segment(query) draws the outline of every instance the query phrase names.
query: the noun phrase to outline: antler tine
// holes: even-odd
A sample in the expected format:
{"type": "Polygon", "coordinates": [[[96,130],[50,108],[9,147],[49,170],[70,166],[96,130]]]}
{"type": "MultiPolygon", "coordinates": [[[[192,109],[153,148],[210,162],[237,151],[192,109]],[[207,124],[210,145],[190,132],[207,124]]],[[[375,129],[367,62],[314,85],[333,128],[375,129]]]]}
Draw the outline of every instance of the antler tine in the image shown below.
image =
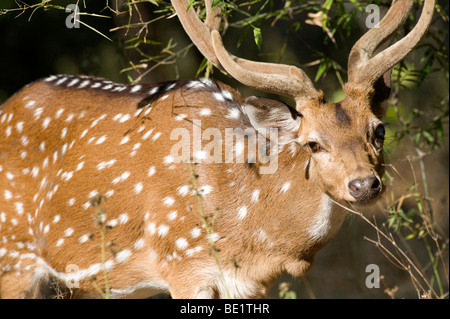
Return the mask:
{"type": "Polygon", "coordinates": [[[353,47],[349,56],[348,69],[348,85],[365,90],[371,89],[377,80],[387,71],[406,56],[418,44],[425,34],[430,24],[434,9],[435,0],[425,0],[421,15],[418,22],[411,32],[402,39],[373,57],[370,57],[378,46],[388,37],[394,33],[406,19],[413,4],[413,0],[394,0],[390,9],[386,15],[379,23],[379,28],[373,28],[362,37],[353,47]]]}
{"type": "Polygon", "coordinates": [[[205,0],[206,13],[206,17],[205,24],[210,27],[210,30],[219,30],[221,19],[221,11],[220,7],[217,6],[214,10],[212,10],[213,0],[205,0]]]}
{"type": "Polygon", "coordinates": [[[194,44],[206,59],[210,61],[213,65],[222,70],[224,70],[216,56],[211,41],[211,31],[219,29],[221,19],[220,17],[221,9],[218,7],[211,11],[212,5],[212,0],[206,0],[206,10],[207,16],[204,24],[197,16],[192,6],[187,11],[187,2],[184,0],[172,0],[171,2],[183,27],[188,34],[194,44]]]}
{"type": "Polygon", "coordinates": [[[404,22],[408,16],[413,4],[413,0],[394,0],[389,10],[383,19],[378,24],[363,35],[354,45],[350,52],[348,60],[348,75],[349,79],[353,77],[354,72],[358,71],[358,67],[362,65],[368,61],[373,53],[381,43],[395,32],[404,22]]]}

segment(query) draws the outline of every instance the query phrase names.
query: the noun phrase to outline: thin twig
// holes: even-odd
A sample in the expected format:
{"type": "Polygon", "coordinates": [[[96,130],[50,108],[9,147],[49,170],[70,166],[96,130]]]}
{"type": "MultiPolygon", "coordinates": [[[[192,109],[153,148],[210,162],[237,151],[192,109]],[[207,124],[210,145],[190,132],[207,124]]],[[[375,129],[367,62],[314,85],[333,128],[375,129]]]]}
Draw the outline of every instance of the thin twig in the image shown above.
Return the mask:
{"type": "MultiPolygon", "coordinates": [[[[407,261],[408,265],[404,268],[410,275],[413,282],[418,283],[417,279],[411,271],[410,267],[412,267],[422,279],[430,290],[435,296],[437,298],[439,297],[428,280],[426,279],[424,275],[417,267],[414,263],[408,256],[397,244],[395,240],[392,235],[388,236],[387,234],[382,231],[374,224],[361,213],[357,211],[351,209],[343,205],[332,199],[331,199],[334,203],[352,213],[360,217],[377,231],[377,234],[379,234],[390,242],[391,244],[402,257],[407,261]]],[[[387,251],[393,256],[390,251],[381,244],[380,239],[376,241],[378,247],[381,247],[387,251]]],[[[426,293],[426,291],[422,288],[422,292],[426,293]]]]}
{"type": "Polygon", "coordinates": [[[227,286],[217,251],[217,249],[213,237],[214,231],[212,227],[213,222],[208,222],[207,217],[204,212],[203,204],[202,200],[202,196],[200,193],[198,185],[198,177],[195,172],[192,161],[187,162],[188,166],[191,176],[191,181],[195,195],[197,203],[198,208],[200,213],[199,216],[201,218],[203,226],[205,229],[207,234],[207,238],[213,255],[215,259],[219,271],[219,275],[224,286],[228,299],[231,299],[232,297],[229,290],[227,286]]]}

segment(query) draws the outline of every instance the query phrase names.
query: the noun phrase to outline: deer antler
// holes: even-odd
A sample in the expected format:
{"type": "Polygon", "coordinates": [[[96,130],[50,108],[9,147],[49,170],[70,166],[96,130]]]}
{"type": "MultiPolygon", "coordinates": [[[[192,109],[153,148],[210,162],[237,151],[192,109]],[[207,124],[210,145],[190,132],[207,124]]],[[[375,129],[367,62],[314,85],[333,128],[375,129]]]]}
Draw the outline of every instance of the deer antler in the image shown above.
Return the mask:
{"type": "MultiPolygon", "coordinates": [[[[207,9],[207,19],[203,24],[194,12],[192,7],[187,10],[187,2],[182,0],[172,0],[173,5],[185,30],[188,34],[193,42],[204,56],[217,67],[226,71],[237,80],[246,85],[262,90],[290,97],[295,99],[298,107],[308,100],[315,99],[321,99],[323,95],[322,91],[317,91],[308,76],[300,69],[294,66],[270,63],[266,63],[256,62],[236,57],[230,54],[225,48],[218,30],[220,13],[218,8],[212,11],[207,9]]],[[[210,0],[206,1],[206,8],[211,8],[212,2],[213,1],[210,0]]]]}
{"type": "MultiPolygon", "coordinates": [[[[187,10],[187,2],[183,0],[172,0],[173,5],[185,30],[193,42],[204,56],[218,68],[226,71],[237,80],[244,84],[262,90],[294,98],[298,108],[306,101],[314,99],[322,99],[323,93],[315,89],[314,85],[305,73],[300,69],[294,66],[270,63],[255,62],[233,56],[225,49],[219,32],[220,18],[220,11],[218,7],[212,10],[212,0],[206,0],[207,16],[205,23],[201,22],[195,13],[192,7],[187,10]]],[[[425,0],[424,8],[417,24],[409,34],[396,43],[375,56],[371,57],[380,44],[395,32],[405,21],[413,5],[413,0],[393,0],[391,7],[386,15],[380,22],[377,27],[370,30],[355,44],[350,53],[348,63],[348,82],[346,86],[365,91],[371,90],[379,78],[401,60],[418,44],[425,34],[431,21],[434,8],[435,0],[425,0]]]]}
{"type": "Polygon", "coordinates": [[[183,0],[171,0],[172,4],[183,27],[186,31],[194,44],[202,54],[206,58],[215,66],[220,69],[224,70],[216,56],[211,41],[211,31],[219,29],[221,19],[220,15],[221,11],[219,7],[217,7],[213,10],[211,10],[213,0],[206,0],[206,19],[204,24],[195,13],[192,5],[187,11],[187,2],[183,0]]]}
{"type": "Polygon", "coordinates": [[[424,6],[420,18],[416,25],[410,33],[402,39],[383,51],[372,57],[373,53],[379,45],[396,31],[404,22],[409,14],[414,0],[394,0],[389,10],[384,18],[380,21],[378,25],[370,30],[356,42],[350,53],[348,63],[348,86],[364,90],[370,90],[381,76],[407,55],[418,44],[425,34],[431,21],[435,4],[435,0],[425,0],[424,6]]]}

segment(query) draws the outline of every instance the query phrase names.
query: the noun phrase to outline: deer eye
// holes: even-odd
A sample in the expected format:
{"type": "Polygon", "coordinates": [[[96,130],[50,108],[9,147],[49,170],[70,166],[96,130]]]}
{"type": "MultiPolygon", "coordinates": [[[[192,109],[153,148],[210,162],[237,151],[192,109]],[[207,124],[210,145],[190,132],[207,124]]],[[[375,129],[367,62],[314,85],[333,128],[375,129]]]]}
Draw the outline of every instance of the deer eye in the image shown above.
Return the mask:
{"type": "Polygon", "coordinates": [[[308,142],[307,144],[310,149],[313,153],[315,153],[321,150],[321,147],[319,143],[315,142],[311,141],[313,142],[308,142]]]}
{"type": "Polygon", "coordinates": [[[385,129],[383,124],[381,124],[377,126],[375,130],[375,138],[382,140],[384,140],[385,136],[385,129]]]}
{"type": "Polygon", "coordinates": [[[374,133],[374,138],[375,138],[374,142],[377,147],[381,148],[383,144],[385,137],[385,129],[383,124],[381,124],[377,126],[374,133]]]}

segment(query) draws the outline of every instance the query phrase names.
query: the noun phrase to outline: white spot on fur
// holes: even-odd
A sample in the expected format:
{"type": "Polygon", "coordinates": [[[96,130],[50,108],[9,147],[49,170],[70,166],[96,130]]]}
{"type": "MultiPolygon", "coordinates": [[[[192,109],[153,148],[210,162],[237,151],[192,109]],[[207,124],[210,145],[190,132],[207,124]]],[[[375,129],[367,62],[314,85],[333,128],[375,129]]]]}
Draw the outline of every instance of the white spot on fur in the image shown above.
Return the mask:
{"type": "Polygon", "coordinates": [[[198,190],[199,194],[203,196],[205,196],[211,193],[213,188],[212,186],[208,185],[204,185],[198,188],[198,190]]]}
{"type": "Polygon", "coordinates": [[[49,117],[46,117],[43,121],[42,125],[43,129],[47,129],[51,120],[49,117]]]}
{"type": "Polygon", "coordinates": [[[121,142],[118,144],[121,145],[126,143],[130,140],[129,136],[124,136],[126,137],[122,138],[121,142]]]}
{"type": "Polygon", "coordinates": [[[141,182],[137,183],[134,187],[134,192],[137,194],[141,193],[141,192],[143,189],[143,184],[141,182]]]}
{"type": "Polygon", "coordinates": [[[167,164],[165,165],[173,163],[175,161],[174,157],[173,157],[169,155],[165,157],[164,158],[164,164],[167,164]]]}
{"type": "Polygon", "coordinates": [[[178,238],[176,241],[176,245],[180,250],[184,250],[188,247],[188,243],[186,239],[184,238],[178,238]]]}
{"type": "Polygon", "coordinates": [[[132,254],[130,250],[123,250],[116,254],[115,258],[118,263],[122,263],[129,259],[129,258],[132,254]]]}
{"type": "Polygon", "coordinates": [[[91,191],[88,195],[88,198],[92,198],[98,195],[98,191],[96,190],[91,191]]]}
{"type": "Polygon", "coordinates": [[[97,140],[95,144],[98,145],[104,143],[107,137],[108,136],[104,135],[99,138],[97,140]]]}
{"type": "Polygon", "coordinates": [[[167,215],[168,220],[172,221],[176,218],[178,214],[177,211],[172,211],[168,214],[167,215]]]}
{"type": "Polygon", "coordinates": [[[174,117],[176,121],[180,121],[184,120],[187,116],[186,114],[179,114],[174,117]]]}
{"type": "Polygon", "coordinates": [[[259,198],[260,191],[261,190],[257,189],[252,192],[251,201],[253,203],[257,203],[259,198]]]}
{"type": "Polygon", "coordinates": [[[225,100],[224,96],[220,93],[218,92],[214,92],[216,93],[213,93],[214,98],[218,101],[220,102],[224,102],[225,100]]]}
{"type": "Polygon", "coordinates": [[[167,235],[170,228],[169,226],[163,224],[161,225],[157,228],[158,237],[159,235],[162,238],[166,236],[167,235]]]}
{"type": "Polygon", "coordinates": [[[76,171],[77,171],[81,170],[84,166],[84,162],[85,161],[81,162],[77,165],[76,171]]]}
{"type": "Polygon", "coordinates": [[[220,235],[217,233],[210,233],[212,234],[208,234],[207,237],[208,241],[216,242],[220,239],[220,235]]]}
{"type": "Polygon", "coordinates": [[[110,190],[106,192],[105,195],[106,197],[110,197],[114,194],[114,190],[110,190]]]}
{"type": "Polygon", "coordinates": [[[25,108],[29,108],[28,109],[33,107],[36,103],[36,101],[32,101],[32,100],[28,102],[25,106],[25,108]]]}
{"type": "Polygon", "coordinates": [[[61,178],[62,180],[67,182],[68,181],[73,177],[73,172],[71,171],[69,172],[64,172],[61,176],[61,178]]]}
{"type": "Polygon", "coordinates": [[[72,228],[67,228],[64,232],[65,236],[68,237],[72,235],[74,233],[74,229],[72,228]]]}
{"type": "Polygon", "coordinates": [[[129,171],[125,172],[118,177],[113,180],[112,183],[115,184],[120,183],[118,182],[125,181],[130,175],[129,171]]]}
{"type": "Polygon", "coordinates": [[[145,133],[142,137],[142,140],[145,140],[149,138],[153,131],[153,129],[151,129],[145,133]]]}
{"type": "Polygon", "coordinates": [[[155,87],[151,89],[148,94],[151,95],[152,95],[158,92],[159,91],[159,87],[155,87]]]}
{"type": "Polygon", "coordinates": [[[291,183],[292,182],[287,182],[283,184],[280,190],[280,192],[285,193],[290,189],[291,183]]]}
{"type": "Polygon", "coordinates": [[[201,229],[199,227],[195,227],[197,228],[192,229],[190,233],[191,233],[192,238],[196,238],[200,236],[201,234],[201,229]]]}
{"type": "Polygon", "coordinates": [[[156,134],[152,137],[152,141],[156,141],[161,135],[163,133],[159,132],[156,132],[158,133],[154,133],[156,134]]]}
{"type": "Polygon", "coordinates": [[[12,194],[9,190],[5,190],[4,193],[4,198],[7,200],[9,200],[13,197],[12,194]]]}
{"type": "Polygon", "coordinates": [[[148,222],[147,229],[149,231],[150,235],[152,235],[156,233],[156,227],[155,223],[151,222],[149,224],[148,222]]]}
{"type": "Polygon", "coordinates": [[[111,160],[107,162],[100,162],[97,166],[97,170],[101,170],[107,168],[109,168],[116,163],[116,160],[114,159],[112,160],[111,160]]]}
{"type": "Polygon", "coordinates": [[[225,99],[232,100],[233,96],[232,96],[231,92],[230,92],[227,90],[222,90],[221,95],[222,93],[222,95],[225,99]]]}
{"type": "Polygon", "coordinates": [[[76,78],[74,79],[67,84],[67,87],[70,87],[78,83],[79,81],[80,80],[76,78]]]}
{"type": "Polygon", "coordinates": [[[127,213],[123,213],[119,215],[118,219],[121,224],[125,224],[126,223],[129,221],[129,217],[127,213]]]}
{"type": "Polygon", "coordinates": [[[178,193],[181,197],[183,197],[189,194],[190,190],[190,186],[189,185],[186,185],[182,186],[177,189],[178,193]]]}
{"type": "Polygon", "coordinates": [[[120,123],[122,123],[129,120],[131,117],[132,116],[128,114],[124,114],[124,115],[120,117],[119,122],[120,123]]]}
{"type": "Polygon", "coordinates": [[[156,170],[154,166],[151,166],[148,171],[148,175],[149,177],[155,174],[156,170]]]}
{"type": "Polygon", "coordinates": [[[136,85],[132,87],[131,92],[132,93],[134,93],[140,90],[142,87],[141,85],[136,85]]]}
{"type": "Polygon", "coordinates": [[[199,113],[200,116],[210,116],[212,113],[211,109],[207,108],[202,108],[199,113]]]}
{"type": "Polygon", "coordinates": [[[139,249],[143,248],[144,244],[145,244],[145,240],[142,238],[138,239],[134,244],[134,249],[139,250],[139,249]]]}
{"type": "Polygon", "coordinates": [[[201,246],[197,246],[191,249],[187,249],[185,252],[185,253],[187,256],[191,256],[196,253],[202,251],[203,248],[201,246]]]}
{"type": "Polygon", "coordinates": [[[84,243],[88,241],[90,236],[88,235],[90,234],[86,234],[84,235],[83,235],[78,239],[79,243],[84,243]]]}
{"type": "Polygon", "coordinates": [[[230,119],[238,119],[240,115],[240,113],[239,109],[238,109],[234,107],[230,109],[229,108],[228,114],[224,116],[230,119]]]}
{"type": "Polygon", "coordinates": [[[117,219],[113,219],[109,221],[108,221],[106,225],[112,228],[116,227],[118,224],[118,223],[117,219]]]}
{"type": "Polygon", "coordinates": [[[247,207],[245,206],[243,206],[239,208],[237,214],[239,219],[241,219],[241,220],[245,218],[248,212],[247,207]]]}
{"type": "Polygon", "coordinates": [[[175,202],[175,200],[171,197],[165,197],[163,200],[164,205],[168,207],[172,206],[175,202]]]}
{"type": "Polygon", "coordinates": [[[66,137],[67,133],[67,129],[68,130],[66,127],[62,129],[61,134],[61,139],[64,139],[66,137]]]}

